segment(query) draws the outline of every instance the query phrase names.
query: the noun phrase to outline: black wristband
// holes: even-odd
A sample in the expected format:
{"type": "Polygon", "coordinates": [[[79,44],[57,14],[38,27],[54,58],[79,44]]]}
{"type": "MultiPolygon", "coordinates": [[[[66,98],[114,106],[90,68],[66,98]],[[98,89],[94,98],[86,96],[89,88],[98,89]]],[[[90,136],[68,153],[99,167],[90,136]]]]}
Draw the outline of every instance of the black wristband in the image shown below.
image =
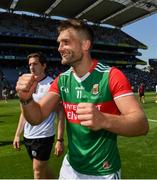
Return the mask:
{"type": "Polygon", "coordinates": [[[65,140],[62,138],[59,139],[57,139],[57,141],[62,142],[65,140]]]}
{"type": "Polygon", "coordinates": [[[25,100],[23,100],[19,99],[21,104],[23,105],[27,105],[28,104],[33,100],[32,95],[29,99],[25,100]]]}

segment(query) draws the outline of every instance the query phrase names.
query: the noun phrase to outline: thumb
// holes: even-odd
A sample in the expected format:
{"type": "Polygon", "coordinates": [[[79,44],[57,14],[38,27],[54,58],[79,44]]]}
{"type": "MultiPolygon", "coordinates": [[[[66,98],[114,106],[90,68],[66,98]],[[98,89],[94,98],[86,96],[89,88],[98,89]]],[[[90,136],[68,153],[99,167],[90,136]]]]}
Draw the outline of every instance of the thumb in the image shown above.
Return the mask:
{"type": "Polygon", "coordinates": [[[38,82],[36,79],[33,83],[33,84],[30,89],[30,92],[33,93],[35,92],[38,82]]]}
{"type": "Polygon", "coordinates": [[[34,76],[35,81],[38,81],[36,82],[40,81],[40,77],[35,75],[34,76]]]}

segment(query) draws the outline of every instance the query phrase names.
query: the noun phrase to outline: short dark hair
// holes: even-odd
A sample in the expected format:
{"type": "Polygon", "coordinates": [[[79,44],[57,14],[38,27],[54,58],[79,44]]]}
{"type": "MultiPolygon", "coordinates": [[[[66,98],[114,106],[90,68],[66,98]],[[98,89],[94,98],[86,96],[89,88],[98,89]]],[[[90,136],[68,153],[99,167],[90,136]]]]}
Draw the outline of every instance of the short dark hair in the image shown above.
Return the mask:
{"type": "Polygon", "coordinates": [[[30,58],[38,58],[40,63],[43,65],[48,63],[47,62],[46,58],[42,52],[34,52],[36,53],[32,53],[27,56],[27,60],[28,62],[30,58]]]}
{"type": "Polygon", "coordinates": [[[57,29],[59,34],[60,34],[60,32],[69,28],[72,28],[79,32],[84,34],[88,40],[89,39],[91,42],[91,46],[93,45],[94,35],[93,31],[89,25],[85,21],[77,19],[73,18],[75,19],[70,19],[61,21],[61,22],[57,29]]]}

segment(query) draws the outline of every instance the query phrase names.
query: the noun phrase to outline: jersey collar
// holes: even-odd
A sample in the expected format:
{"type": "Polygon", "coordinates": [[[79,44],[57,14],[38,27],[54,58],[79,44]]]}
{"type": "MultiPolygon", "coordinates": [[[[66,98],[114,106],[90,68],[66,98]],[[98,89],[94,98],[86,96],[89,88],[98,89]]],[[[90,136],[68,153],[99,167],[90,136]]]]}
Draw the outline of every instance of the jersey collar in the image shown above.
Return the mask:
{"type": "Polygon", "coordinates": [[[47,78],[47,75],[46,75],[38,82],[40,82],[47,78]]]}
{"type": "Polygon", "coordinates": [[[81,78],[77,76],[75,72],[73,70],[73,74],[75,78],[78,82],[81,82],[85,80],[91,73],[95,68],[98,62],[96,59],[93,59],[92,65],[88,72],[83,76],[81,78]]]}

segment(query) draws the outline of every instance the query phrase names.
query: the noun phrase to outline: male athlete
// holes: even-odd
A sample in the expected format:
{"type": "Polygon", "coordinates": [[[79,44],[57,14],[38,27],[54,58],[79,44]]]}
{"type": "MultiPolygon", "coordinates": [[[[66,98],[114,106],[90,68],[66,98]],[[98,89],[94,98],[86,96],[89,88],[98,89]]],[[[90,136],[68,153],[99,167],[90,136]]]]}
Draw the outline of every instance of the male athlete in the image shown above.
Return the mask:
{"type": "Polygon", "coordinates": [[[75,19],[63,21],[58,28],[59,35],[57,40],[59,44],[59,49],[62,59],[61,61],[63,65],[70,65],[71,69],[59,75],[52,84],[49,90],[49,93],[37,103],[32,98],[32,94],[37,84],[36,77],[30,74],[26,74],[20,77],[17,83],[16,89],[19,97],[22,103],[21,106],[24,115],[29,122],[33,124],[37,124],[42,122],[56,106],[60,100],[62,100],[67,119],[66,124],[68,140],[68,152],[64,159],[60,173],[59,179],[119,179],[121,166],[117,143],[117,135],[130,136],[137,136],[147,134],[149,128],[146,116],[140,106],[133,93],[129,82],[122,72],[115,68],[111,68],[91,58],[90,51],[93,41],[93,34],[89,26],[81,21],[75,19]]]}

